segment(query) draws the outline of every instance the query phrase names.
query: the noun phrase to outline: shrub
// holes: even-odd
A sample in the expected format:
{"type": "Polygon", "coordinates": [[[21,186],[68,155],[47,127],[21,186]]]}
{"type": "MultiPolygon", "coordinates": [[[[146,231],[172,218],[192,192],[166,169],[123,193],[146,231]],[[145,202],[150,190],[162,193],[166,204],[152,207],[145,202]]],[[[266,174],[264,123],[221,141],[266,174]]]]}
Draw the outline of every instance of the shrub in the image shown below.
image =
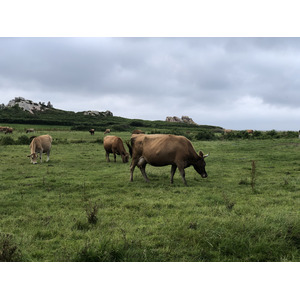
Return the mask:
{"type": "Polygon", "coordinates": [[[280,137],[278,133],[279,132],[274,131],[276,130],[270,130],[272,131],[267,131],[266,134],[267,137],[275,138],[279,138],[280,137]]]}
{"type": "Polygon", "coordinates": [[[3,145],[14,145],[15,143],[13,139],[14,138],[12,138],[8,136],[4,136],[6,137],[2,137],[1,141],[0,139],[0,144],[3,145]]]}
{"type": "Polygon", "coordinates": [[[97,215],[98,211],[98,207],[97,204],[92,205],[92,203],[89,203],[89,204],[86,209],[86,212],[89,225],[90,224],[96,224],[98,220],[97,215]]]}
{"type": "Polygon", "coordinates": [[[144,125],[144,123],[140,121],[133,121],[129,123],[130,126],[137,127],[143,127],[144,125]]]}
{"type": "Polygon", "coordinates": [[[195,139],[198,140],[213,140],[215,139],[215,135],[210,131],[200,131],[195,135],[195,139]]]}
{"type": "Polygon", "coordinates": [[[253,137],[256,138],[258,138],[259,139],[263,137],[263,133],[260,131],[256,131],[256,129],[253,133],[253,137]]]}
{"type": "Polygon", "coordinates": [[[127,124],[121,124],[119,125],[113,125],[112,128],[114,131],[120,131],[118,132],[127,131],[129,130],[129,125],[127,124]]]}
{"type": "Polygon", "coordinates": [[[17,144],[20,145],[29,145],[31,141],[30,142],[30,138],[26,135],[21,135],[23,136],[18,137],[17,144]]]}
{"type": "Polygon", "coordinates": [[[287,132],[283,132],[283,137],[286,138],[298,138],[298,132],[294,131],[285,131],[287,132]]]}

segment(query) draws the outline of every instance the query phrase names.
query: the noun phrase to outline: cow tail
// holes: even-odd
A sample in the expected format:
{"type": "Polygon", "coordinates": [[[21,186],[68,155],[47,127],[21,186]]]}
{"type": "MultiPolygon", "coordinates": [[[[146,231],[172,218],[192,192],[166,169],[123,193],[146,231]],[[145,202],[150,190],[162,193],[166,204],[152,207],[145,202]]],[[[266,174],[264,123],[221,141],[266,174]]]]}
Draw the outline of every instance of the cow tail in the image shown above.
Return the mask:
{"type": "Polygon", "coordinates": [[[132,159],[132,144],[131,146],[130,141],[125,141],[128,147],[130,156],[132,159]]]}

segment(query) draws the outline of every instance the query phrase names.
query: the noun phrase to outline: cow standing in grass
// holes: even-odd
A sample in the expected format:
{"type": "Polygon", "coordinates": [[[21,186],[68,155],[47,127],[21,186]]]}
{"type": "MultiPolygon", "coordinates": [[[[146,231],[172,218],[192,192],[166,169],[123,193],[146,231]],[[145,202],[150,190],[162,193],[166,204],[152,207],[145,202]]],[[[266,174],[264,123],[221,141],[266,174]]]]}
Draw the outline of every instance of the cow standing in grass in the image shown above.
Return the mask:
{"type": "Polygon", "coordinates": [[[153,166],[162,166],[171,165],[171,183],[173,183],[173,179],[176,169],[178,168],[184,184],[187,185],[185,177],[185,173],[184,169],[192,165],[197,172],[204,178],[208,176],[205,170],[205,163],[204,158],[209,155],[205,155],[200,151],[198,156],[190,141],[186,138],[182,136],[169,135],[165,134],[155,134],[151,135],[141,134],[132,135],[130,143],[127,143],[132,159],[130,170],[130,181],[133,181],[133,173],[136,166],[140,168],[142,174],[146,182],[150,182],[144,169],[148,163],[153,166]]]}
{"type": "Polygon", "coordinates": [[[13,128],[7,128],[5,132],[5,134],[9,134],[7,133],[12,134],[13,132],[13,128]]]}
{"type": "Polygon", "coordinates": [[[10,127],[6,127],[2,126],[0,128],[0,132],[6,132],[6,130],[10,127]]]}
{"type": "Polygon", "coordinates": [[[40,153],[40,161],[42,164],[42,153],[47,153],[47,163],[49,160],[50,152],[52,144],[52,137],[49,135],[43,135],[36,137],[31,141],[30,146],[31,154],[27,156],[31,158],[31,163],[36,164],[37,164],[38,153],[39,155],[40,153]]]}
{"type": "Polygon", "coordinates": [[[90,129],[89,131],[91,135],[94,135],[95,131],[95,129],[90,129]]]}
{"type": "Polygon", "coordinates": [[[123,163],[127,163],[129,158],[129,154],[126,152],[122,139],[116,136],[106,136],[103,141],[104,148],[106,152],[106,161],[109,162],[110,162],[109,155],[111,153],[113,153],[114,157],[114,162],[116,162],[116,155],[121,155],[123,163]]]}

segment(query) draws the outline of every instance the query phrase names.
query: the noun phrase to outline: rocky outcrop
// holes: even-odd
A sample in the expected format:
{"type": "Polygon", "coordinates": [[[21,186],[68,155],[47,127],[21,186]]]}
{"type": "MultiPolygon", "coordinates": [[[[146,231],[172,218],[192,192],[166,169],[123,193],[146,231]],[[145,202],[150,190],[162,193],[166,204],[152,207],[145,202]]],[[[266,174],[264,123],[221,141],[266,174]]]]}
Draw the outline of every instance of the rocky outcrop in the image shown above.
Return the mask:
{"type": "Polygon", "coordinates": [[[16,105],[17,105],[22,109],[31,113],[32,114],[34,114],[35,111],[43,111],[50,108],[45,105],[46,104],[40,103],[36,103],[30,100],[27,100],[21,97],[15,97],[15,99],[9,101],[7,107],[12,107],[16,105]]]}
{"type": "Polygon", "coordinates": [[[185,123],[190,124],[199,125],[193,121],[192,118],[187,117],[189,116],[183,116],[180,118],[175,116],[173,117],[166,117],[166,121],[169,122],[185,123]]]}
{"type": "MultiPolygon", "coordinates": [[[[47,105],[44,103],[38,102],[40,103],[36,103],[30,100],[26,100],[25,98],[21,97],[15,97],[15,99],[9,101],[8,105],[5,107],[13,107],[17,105],[18,106],[25,111],[29,112],[29,113],[33,114],[38,111],[44,111],[50,109],[56,110],[55,109],[49,101],[47,105]]],[[[108,110],[104,112],[102,112],[89,110],[81,112],[85,115],[96,116],[100,116],[104,117],[113,116],[113,113],[108,110]]]]}
{"type": "Polygon", "coordinates": [[[90,111],[84,111],[83,113],[84,115],[97,116],[102,116],[104,117],[113,116],[113,113],[108,110],[104,112],[94,111],[88,110],[90,111]]]}

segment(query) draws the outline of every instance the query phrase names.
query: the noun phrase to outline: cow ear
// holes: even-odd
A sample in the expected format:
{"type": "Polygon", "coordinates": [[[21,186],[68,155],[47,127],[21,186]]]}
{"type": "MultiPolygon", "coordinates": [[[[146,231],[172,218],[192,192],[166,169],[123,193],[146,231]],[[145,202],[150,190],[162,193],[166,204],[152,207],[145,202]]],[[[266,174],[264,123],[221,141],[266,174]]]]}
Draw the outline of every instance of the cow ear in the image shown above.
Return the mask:
{"type": "Polygon", "coordinates": [[[199,156],[203,158],[204,155],[202,151],[199,151],[199,156]]]}

